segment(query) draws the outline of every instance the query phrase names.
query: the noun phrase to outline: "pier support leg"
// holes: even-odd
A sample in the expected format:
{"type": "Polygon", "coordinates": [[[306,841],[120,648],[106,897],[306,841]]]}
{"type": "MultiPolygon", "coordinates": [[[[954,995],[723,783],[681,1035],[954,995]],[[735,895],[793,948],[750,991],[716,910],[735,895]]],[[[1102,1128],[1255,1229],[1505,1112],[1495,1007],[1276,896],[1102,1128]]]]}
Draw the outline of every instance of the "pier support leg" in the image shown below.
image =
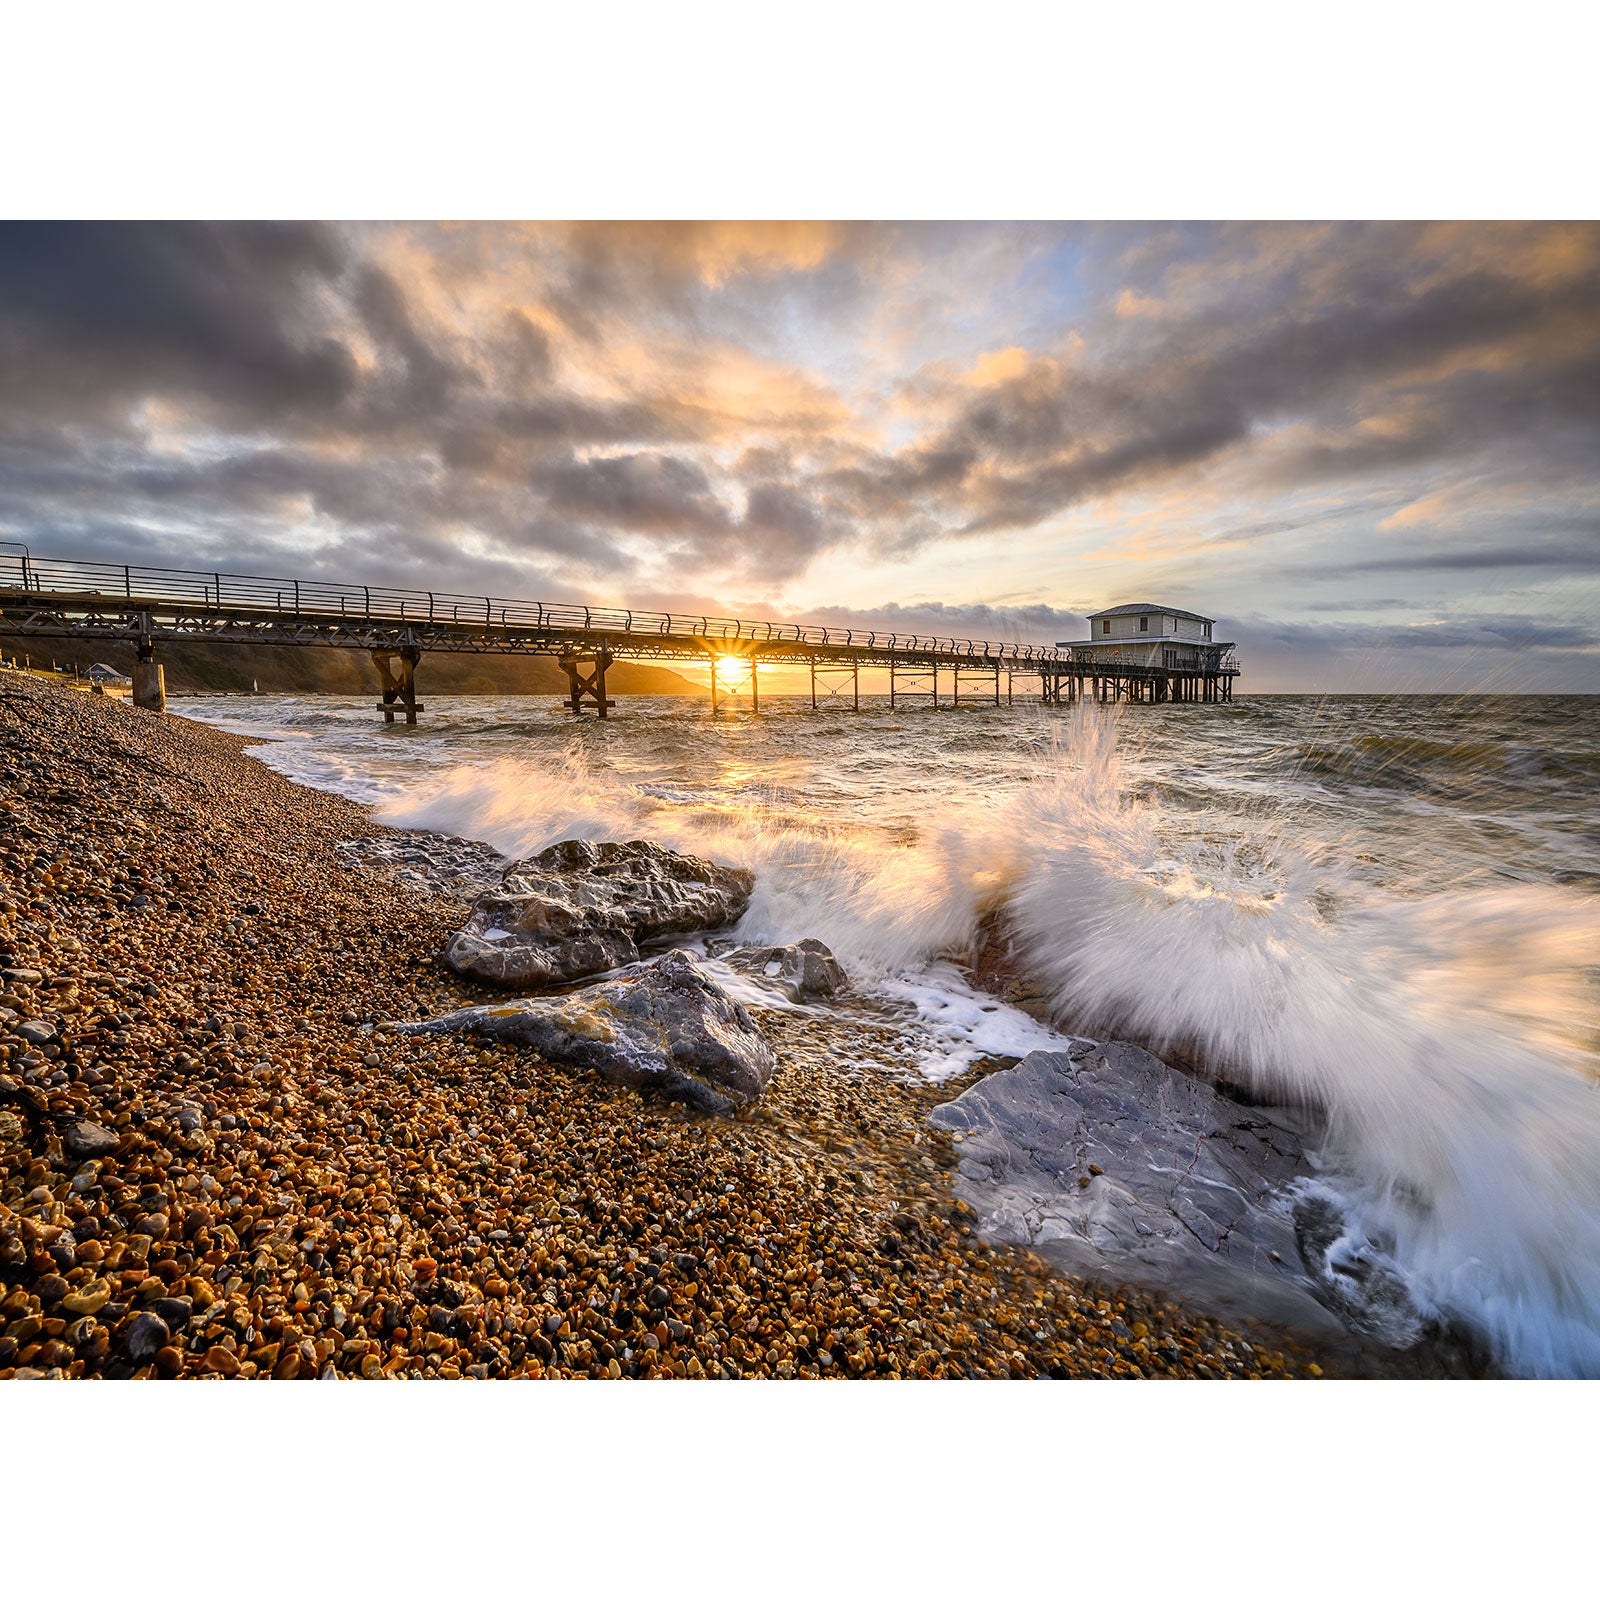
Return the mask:
{"type": "Polygon", "coordinates": [[[583,670],[583,658],[570,656],[560,658],[559,664],[568,676],[569,686],[568,702],[574,716],[582,714],[584,702],[587,698],[595,704],[599,716],[603,721],[616,703],[606,695],[606,671],[616,658],[609,651],[601,649],[591,658],[593,665],[589,671],[583,670]]]}
{"type": "Polygon", "coordinates": [[[851,690],[851,709],[859,712],[859,662],[853,662],[846,666],[836,664],[819,666],[816,660],[810,662],[812,709],[826,708],[844,697],[842,681],[834,687],[828,687],[828,678],[838,679],[849,678],[851,690]],[[820,699],[818,692],[819,676],[822,680],[824,692],[820,699]]]}
{"type": "Polygon", "coordinates": [[[134,664],[132,698],[135,706],[163,713],[166,708],[166,696],[163,665],[154,660],[153,649],[141,648],[134,664]]]}
{"type": "Polygon", "coordinates": [[[379,673],[382,684],[382,697],[376,708],[383,712],[386,724],[393,724],[397,712],[403,712],[407,726],[416,726],[418,713],[426,708],[416,701],[415,670],[421,659],[422,651],[413,645],[395,649],[380,649],[371,652],[371,658],[379,673]]]}
{"type": "Polygon", "coordinates": [[[895,708],[900,700],[923,698],[930,699],[934,708],[938,707],[938,674],[936,664],[926,668],[913,665],[904,665],[890,661],[890,681],[891,709],[895,708]],[[930,683],[932,688],[922,688],[917,685],[930,683]]]}

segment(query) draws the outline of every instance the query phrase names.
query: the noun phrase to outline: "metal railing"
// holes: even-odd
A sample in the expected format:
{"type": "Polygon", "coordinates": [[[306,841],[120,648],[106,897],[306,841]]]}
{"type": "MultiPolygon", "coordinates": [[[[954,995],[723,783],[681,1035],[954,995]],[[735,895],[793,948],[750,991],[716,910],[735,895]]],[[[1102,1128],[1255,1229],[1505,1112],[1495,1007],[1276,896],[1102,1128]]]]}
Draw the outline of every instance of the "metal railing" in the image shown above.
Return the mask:
{"type": "Polygon", "coordinates": [[[826,647],[936,653],[1020,662],[1062,662],[1071,656],[1050,646],[856,629],[845,629],[626,609],[499,599],[386,587],[89,562],[63,561],[0,554],[0,596],[34,593],[135,606],[195,608],[210,612],[273,614],[309,620],[339,619],[512,631],[594,632],[642,637],[686,637],[731,643],[812,644],[826,647]]]}

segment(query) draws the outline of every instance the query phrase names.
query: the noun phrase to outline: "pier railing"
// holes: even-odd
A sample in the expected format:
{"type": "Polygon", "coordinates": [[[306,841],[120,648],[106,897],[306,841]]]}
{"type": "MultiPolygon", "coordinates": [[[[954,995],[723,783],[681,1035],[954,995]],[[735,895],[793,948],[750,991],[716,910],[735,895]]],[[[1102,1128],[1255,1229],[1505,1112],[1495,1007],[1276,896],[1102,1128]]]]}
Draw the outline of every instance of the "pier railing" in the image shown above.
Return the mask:
{"type": "Polygon", "coordinates": [[[741,619],[714,616],[515,600],[379,586],[130,565],[38,559],[28,555],[0,555],[0,595],[76,598],[97,605],[190,609],[219,614],[231,613],[514,632],[549,632],[624,635],[644,641],[654,638],[693,638],[713,643],[803,646],[949,655],[1018,664],[1067,663],[1071,654],[1045,645],[741,619]]]}

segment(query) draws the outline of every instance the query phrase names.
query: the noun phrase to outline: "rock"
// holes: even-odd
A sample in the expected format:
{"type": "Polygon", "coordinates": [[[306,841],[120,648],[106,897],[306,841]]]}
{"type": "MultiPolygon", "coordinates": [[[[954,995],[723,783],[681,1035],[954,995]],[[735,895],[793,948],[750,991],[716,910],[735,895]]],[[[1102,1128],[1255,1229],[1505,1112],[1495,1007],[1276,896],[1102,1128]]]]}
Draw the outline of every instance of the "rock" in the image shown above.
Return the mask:
{"type": "Polygon", "coordinates": [[[154,1313],[146,1311],[135,1316],[124,1337],[124,1346],[127,1356],[137,1367],[146,1364],[154,1357],[155,1353],[170,1341],[171,1334],[167,1323],[154,1313]]]}
{"type": "Polygon", "coordinates": [[[92,1316],[104,1308],[111,1298],[111,1285],[104,1279],[96,1279],[64,1297],[62,1304],[64,1310],[74,1316],[92,1316]]]}
{"type": "Polygon", "coordinates": [[[1279,1318],[1314,1333],[1337,1331],[1319,1286],[1300,1269],[1293,1211],[1297,1186],[1310,1178],[1299,1134],[1287,1112],[1243,1106],[1136,1046],[1077,1041],[1064,1051],[1033,1051],[1015,1068],[992,1074],[928,1117],[933,1126],[962,1133],[956,1194],[980,1214],[979,1234],[994,1242],[1024,1246],[1074,1273],[1109,1278],[1176,1293],[1188,1302],[1224,1314],[1279,1318]]]}
{"type": "Polygon", "coordinates": [[[64,1143],[69,1154],[79,1160],[104,1156],[114,1152],[119,1146],[120,1140],[117,1134],[97,1123],[85,1120],[73,1124],[66,1132],[64,1143]]]}
{"type": "Polygon", "coordinates": [[[148,1308],[162,1318],[173,1331],[181,1331],[191,1319],[192,1305],[182,1298],[166,1296],[154,1300],[148,1308]]]}
{"type": "Polygon", "coordinates": [[[56,1028],[49,1023],[36,1019],[30,1019],[17,1025],[14,1031],[18,1037],[31,1044],[44,1045],[54,1042],[57,1036],[56,1028]]]}
{"type": "Polygon", "coordinates": [[[237,1375],[241,1369],[239,1359],[233,1353],[219,1344],[208,1350],[202,1360],[202,1366],[208,1371],[231,1377],[237,1375]]]}
{"type": "Polygon", "coordinates": [[[546,1059],[593,1071],[608,1081],[682,1101],[696,1109],[725,1112],[755,1100],[763,1092],[776,1063],[769,1044],[748,1013],[703,974],[697,961],[685,952],[672,951],[638,975],[597,986],[571,998],[471,1008],[403,1027],[403,1033],[460,1032],[526,1046],[546,1059]]]}
{"type": "Polygon", "coordinates": [[[728,952],[722,958],[729,966],[748,973],[757,983],[783,993],[792,1001],[835,995],[848,987],[848,979],[842,967],[827,946],[815,938],[806,938],[789,945],[741,947],[728,952]]]}
{"type": "Polygon", "coordinates": [[[1353,1326],[1396,1348],[1406,1348],[1418,1342],[1426,1332],[1421,1315],[1392,1259],[1351,1223],[1333,1195],[1308,1187],[1297,1199],[1293,1212],[1296,1237],[1301,1256],[1319,1286],[1321,1298],[1337,1310],[1353,1326]]]}
{"type": "Polygon", "coordinates": [[[753,887],[752,874],[638,841],[623,843],[568,840],[507,868],[500,889],[480,897],[466,926],[449,941],[444,960],[457,972],[507,987],[537,988],[574,980],[638,960],[640,944],[654,938],[704,931],[730,924],[745,912],[753,887]]]}

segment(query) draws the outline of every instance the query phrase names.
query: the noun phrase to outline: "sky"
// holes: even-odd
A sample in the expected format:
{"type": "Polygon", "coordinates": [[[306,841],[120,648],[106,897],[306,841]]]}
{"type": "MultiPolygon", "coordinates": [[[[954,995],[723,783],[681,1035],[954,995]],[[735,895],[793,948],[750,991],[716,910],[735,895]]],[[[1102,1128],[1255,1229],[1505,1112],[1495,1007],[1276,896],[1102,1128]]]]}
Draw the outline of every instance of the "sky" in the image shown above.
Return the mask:
{"type": "Polygon", "coordinates": [[[1083,638],[1087,612],[1130,601],[1166,603],[1216,618],[1255,691],[1600,692],[1600,224],[1408,224],[0,224],[0,535],[50,555],[823,623],[864,624],[1044,643],[1083,638]]]}

